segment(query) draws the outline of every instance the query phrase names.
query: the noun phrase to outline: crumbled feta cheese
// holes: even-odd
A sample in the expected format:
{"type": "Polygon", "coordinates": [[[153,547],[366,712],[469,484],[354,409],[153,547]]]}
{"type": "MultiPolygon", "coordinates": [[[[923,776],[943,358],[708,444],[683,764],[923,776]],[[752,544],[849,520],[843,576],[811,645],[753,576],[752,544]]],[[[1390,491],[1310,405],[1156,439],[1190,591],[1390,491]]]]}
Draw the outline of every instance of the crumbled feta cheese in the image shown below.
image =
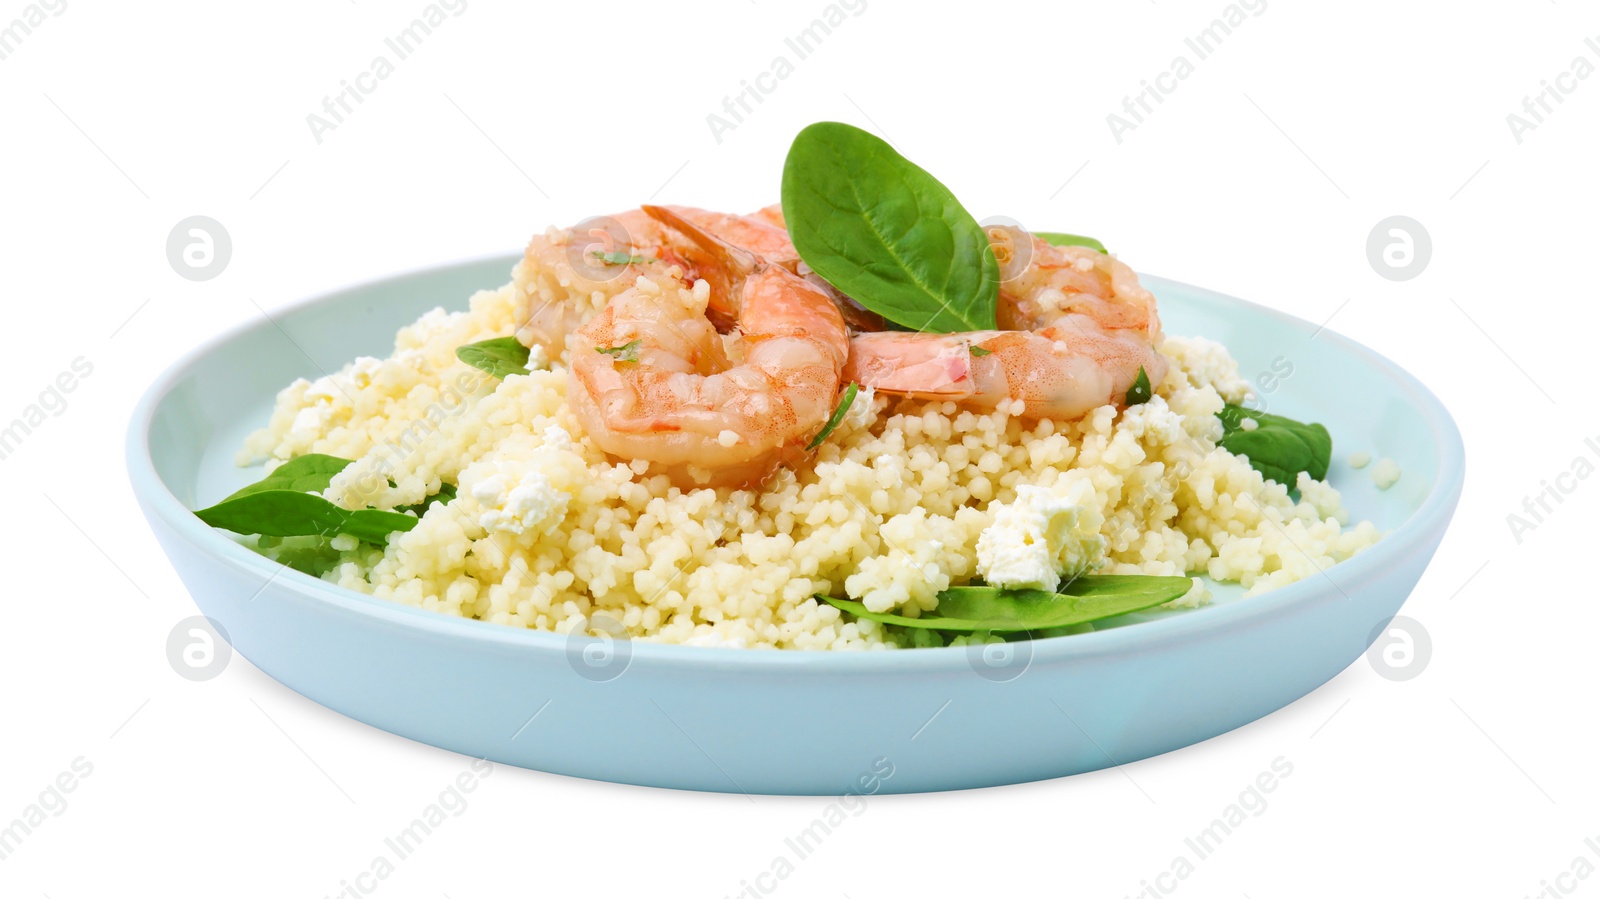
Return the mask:
{"type": "MultiPolygon", "coordinates": [[[[286,436],[286,442],[296,454],[307,451],[312,443],[323,438],[337,424],[343,423],[353,409],[352,396],[372,386],[383,367],[383,361],[369,356],[363,356],[356,359],[342,371],[321,377],[305,385],[300,401],[301,407],[295,413],[286,436]]],[[[295,386],[306,383],[300,380],[295,386]]]]}
{"type": "Polygon", "coordinates": [[[505,477],[495,474],[484,478],[473,486],[470,491],[470,495],[480,503],[486,506],[496,506],[500,504],[505,491],[505,477]]]}
{"type": "Polygon", "coordinates": [[[857,393],[845,416],[844,423],[847,427],[854,429],[869,427],[875,420],[877,415],[874,405],[875,395],[874,388],[867,386],[859,387],[857,393]]]}
{"type": "Polygon", "coordinates": [[[1366,467],[1371,461],[1371,454],[1365,451],[1358,451],[1349,455],[1348,460],[1348,464],[1354,469],[1361,469],[1366,467]]]}
{"type": "Polygon", "coordinates": [[[544,428],[541,434],[542,442],[540,450],[571,452],[577,451],[577,445],[568,431],[560,425],[552,424],[544,428]]]}
{"type": "Polygon", "coordinates": [[[1240,429],[1244,431],[1249,432],[1256,430],[1259,426],[1259,422],[1255,419],[1246,417],[1241,419],[1239,423],[1240,429]]]}
{"type": "Polygon", "coordinates": [[[508,442],[504,457],[483,460],[462,471],[458,484],[458,490],[478,504],[477,523],[489,533],[543,536],[558,527],[563,520],[578,484],[575,474],[584,468],[579,446],[566,429],[557,424],[550,424],[542,429],[539,443],[527,435],[508,442]]]}
{"type": "Polygon", "coordinates": [[[529,357],[525,367],[532,371],[544,369],[548,369],[550,361],[546,349],[541,344],[535,344],[529,348],[529,357]]]}
{"type": "Polygon", "coordinates": [[[739,442],[739,436],[735,431],[725,429],[720,431],[717,437],[717,441],[720,446],[727,447],[731,447],[739,442]]]}
{"type": "Polygon", "coordinates": [[[991,525],[980,533],[976,546],[978,574],[991,586],[1057,590],[1063,577],[1072,577],[1100,563],[1105,551],[1104,538],[1079,526],[1084,508],[1080,504],[1056,496],[1048,489],[1030,485],[1018,485],[1016,501],[1000,506],[991,525]]]}
{"type": "Polygon", "coordinates": [[[1393,460],[1386,457],[1380,459],[1372,468],[1371,477],[1375,485],[1381,490],[1386,490],[1399,480],[1401,476],[1401,469],[1393,460]]]}
{"type": "Polygon", "coordinates": [[[471,496],[485,508],[479,518],[480,525],[490,533],[500,532],[521,535],[527,533],[545,534],[564,518],[571,495],[554,488],[549,479],[541,472],[526,472],[515,485],[508,488],[508,478],[502,474],[493,475],[478,482],[472,487],[471,496]]]}

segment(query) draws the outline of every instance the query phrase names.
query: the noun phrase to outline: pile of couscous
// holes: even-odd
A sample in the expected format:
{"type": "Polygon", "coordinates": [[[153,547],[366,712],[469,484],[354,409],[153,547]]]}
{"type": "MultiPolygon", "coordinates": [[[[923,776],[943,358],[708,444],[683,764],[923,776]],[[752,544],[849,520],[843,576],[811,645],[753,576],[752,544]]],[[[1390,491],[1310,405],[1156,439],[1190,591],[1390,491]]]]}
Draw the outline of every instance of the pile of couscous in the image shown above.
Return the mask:
{"type": "MultiPolygon", "coordinates": [[[[869,609],[911,616],[934,609],[939,591],[982,577],[981,565],[998,552],[995,523],[1024,519],[1040,504],[1071,513],[1051,517],[1051,552],[1058,567],[1113,574],[1204,575],[1261,592],[1310,576],[1374,544],[1381,536],[1369,521],[1350,526],[1336,489],[1300,473],[1297,496],[1217,445],[1222,405],[1246,401],[1250,387],[1220,343],[1168,336],[1159,350],[1171,365],[1149,401],[1120,411],[1109,404],[1074,422],[1028,421],[1006,406],[989,414],[862,392],[839,426],[802,466],[784,468],[757,489],[678,489],[643,464],[610,460],[586,438],[567,405],[565,364],[534,354],[529,375],[496,378],[458,361],[456,347],[515,333],[530,278],[520,265],[513,284],[472,296],[468,312],[433,311],[400,331],[389,359],[361,358],[329,377],[296,381],[281,392],[269,424],[249,438],[240,462],[274,465],[312,451],[357,460],[334,478],[324,497],[346,508],[410,506],[454,484],[454,498],[428,506],[417,525],[381,546],[337,536],[323,579],[354,590],[449,615],[562,632],[608,617],[634,639],[696,645],[814,649],[871,649],[939,642],[924,630],[915,634],[848,616],[815,595],[856,598],[869,609]]],[[[1200,606],[1211,595],[1199,577],[1177,605],[1200,606]]],[[[263,541],[262,551],[276,555],[294,542],[263,541]]]]}

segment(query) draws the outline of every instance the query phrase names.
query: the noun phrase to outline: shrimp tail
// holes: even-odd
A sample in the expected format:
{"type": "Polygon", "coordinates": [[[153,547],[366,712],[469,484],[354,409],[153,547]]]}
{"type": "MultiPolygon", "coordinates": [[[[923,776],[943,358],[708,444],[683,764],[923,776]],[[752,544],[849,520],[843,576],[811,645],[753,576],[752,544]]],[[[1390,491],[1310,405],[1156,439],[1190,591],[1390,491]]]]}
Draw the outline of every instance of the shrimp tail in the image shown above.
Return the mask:
{"type": "Polygon", "coordinates": [[[970,339],[961,335],[931,335],[912,332],[876,332],[859,334],[852,341],[851,351],[842,378],[846,381],[853,381],[889,394],[945,399],[965,399],[975,392],[970,339]]]}
{"type": "MultiPolygon", "coordinates": [[[[687,237],[700,251],[687,267],[709,282],[712,292],[707,315],[722,332],[728,330],[739,316],[739,298],[731,289],[733,284],[752,274],[765,263],[784,268],[804,278],[826,294],[839,309],[848,326],[858,332],[885,330],[888,326],[883,318],[837,290],[809,268],[797,255],[787,255],[783,258],[762,257],[719,237],[709,229],[691,221],[680,211],[671,207],[645,205],[640,208],[653,219],[687,237]]],[[[782,212],[770,207],[752,218],[782,227],[782,212]]]]}
{"type": "Polygon", "coordinates": [[[735,287],[763,265],[761,258],[720,238],[668,207],[647,204],[640,208],[650,217],[687,237],[701,252],[702,258],[693,259],[697,273],[706,279],[711,289],[707,310],[708,317],[719,330],[726,330],[740,315],[740,299],[735,287]]]}
{"type": "Polygon", "coordinates": [[[868,309],[856,300],[839,291],[797,258],[791,268],[794,272],[825,293],[839,310],[844,320],[853,332],[880,332],[890,329],[887,321],[880,315],[868,309]]]}

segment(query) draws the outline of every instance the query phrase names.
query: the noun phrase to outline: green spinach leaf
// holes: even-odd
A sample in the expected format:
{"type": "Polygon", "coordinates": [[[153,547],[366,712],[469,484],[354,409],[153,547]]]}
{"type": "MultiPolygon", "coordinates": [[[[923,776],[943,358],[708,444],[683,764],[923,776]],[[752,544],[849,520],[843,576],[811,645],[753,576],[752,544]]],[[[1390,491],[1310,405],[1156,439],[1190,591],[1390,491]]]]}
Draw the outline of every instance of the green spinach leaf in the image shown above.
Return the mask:
{"type": "Polygon", "coordinates": [[[635,255],[618,250],[606,252],[596,251],[590,253],[609,265],[645,264],[656,261],[647,257],[635,255]]]}
{"type": "Polygon", "coordinates": [[[1152,396],[1152,388],[1145,368],[1141,365],[1134,383],[1125,394],[1125,406],[1132,406],[1147,402],[1152,396]]]}
{"type": "Polygon", "coordinates": [[[825,440],[838,426],[843,420],[856,397],[859,390],[859,384],[852,382],[841,392],[841,397],[835,409],[823,427],[806,447],[808,451],[813,450],[820,446],[825,440]]]}
{"type": "Polygon", "coordinates": [[[344,532],[373,543],[384,544],[390,532],[411,530],[419,519],[399,512],[370,509],[352,511],[344,509],[316,494],[284,489],[268,489],[225,500],[195,514],[209,525],[237,533],[279,537],[302,536],[333,536],[344,532]]]}
{"type": "Polygon", "coordinates": [[[1224,434],[1217,444],[1233,453],[1247,457],[1251,465],[1264,476],[1291,488],[1295,486],[1298,473],[1304,471],[1318,481],[1326,478],[1332,454],[1331,436],[1323,424],[1307,424],[1282,416],[1252,410],[1229,403],[1219,415],[1224,428],[1224,434]],[[1242,425],[1247,419],[1256,422],[1254,430],[1248,430],[1242,425]]]}
{"type": "Polygon", "coordinates": [[[397,512],[413,512],[420,517],[429,507],[436,503],[447,503],[454,500],[457,495],[457,489],[455,485],[448,483],[441,483],[441,487],[439,492],[425,498],[422,502],[405,506],[395,507],[397,512]]]}
{"type": "Polygon", "coordinates": [[[337,567],[342,557],[341,552],[333,548],[331,538],[321,537],[275,538],[258,538],[257,546],[267,557],[288,567],[318,578],[337,567]]]}
{"type": "Polygon", "coordinates": [[[1189,578],[1134,575],[1082,575],[1063,587],[1059,594],[1040,590],[1011,590],[988,586],[952,587],[940,593],[935,612],[914,619],[890,613],[869,612],[860,602],[824,597],[819,598],[860,618],[904,627],[956,632],[1018,632],[1070,626],[1145,609],[1182,597],[1193,585],[1189,578]]]}
{"type": "Polygon", "coordinates": [[[501,379],[511,375],[527,375],[531,373],[527,366],[531,352],[514,337],[503,337],[457,347],[456,356],[463,362],[501,379]]]}
{"type": "Polygon", "coordinates": [[[793,242],[803,261],[836,288],[869,309],[902,326],[922,331],[949,332],[995,329],[999,281],[998,264],[984,231],[946,186],[871,133],[834,121],[811,124],[796,136],[786,159],[782,180],[782,207],[793,242]]]}
{"type": "Polygon", "coordinates": [[[294,458],[279,466],[263,479],[245,487],[225,498],[224,502],[261,492],[279,490],[320,493],[328,488],[333,477],[350,464],[352,460],[321,454],[309,453],[294,458]]]}
{"type": "MultiPolygon", "coordinates": [[[[377,509],[347,510],[317,495],[328,487],[333,477],[350,464],[351,460],[319,454],[305,454],[283,464],[265,478],[234,493],[218,503],[194,514],[211,526],[241,534],[253,534],[268,538],[301,537],[330,537],[343,533],[382,546],[393,531],[407,531],[415,526],[419,516],[434,502],[448,502],[456,498],[456,486],[444,482],[439,492],[420,503],[390,511],[377,509]]],[[[315,546],[300,546],[309,558],[318,554],[315,546]]]]}
{"type": "Polygon", "coordinates": [[[643,339],[636,339],[619,346],[613,347],[595,347],[597,352],[611,356],[619,362],[639,362],[638,351],[643,339]]]}
{"type": "Polygon", "coordinates": [[[391,533],[408,531],[415,527],[419,519],[396,511],[388,511],[368,508],[349,512],[340,532],[354,536],[361,540],[381,545],[385,544],[391,533]]]}

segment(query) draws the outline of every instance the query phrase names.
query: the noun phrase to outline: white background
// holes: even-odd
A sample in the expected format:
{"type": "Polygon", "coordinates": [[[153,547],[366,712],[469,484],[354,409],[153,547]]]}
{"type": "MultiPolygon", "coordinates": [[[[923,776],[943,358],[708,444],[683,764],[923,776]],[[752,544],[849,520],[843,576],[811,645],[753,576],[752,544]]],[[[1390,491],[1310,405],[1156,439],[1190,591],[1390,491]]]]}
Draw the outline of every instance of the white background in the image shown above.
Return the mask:
{"type": "MultiPolygon", "coordinates": [[[[1310,697],[1239,731],[1163,757],[1065,780],[959,794],[874,798],[777,888],[782,896],[869,897],[992,893],[1003,880],[1052,894],[1133,897],[1278,756],[1294,765],[1264,810],[1175,888],[1189,896],[1535,896],[1600,834],[1600,772],[1594,757],[1597,607],[1592,579],[1597,486],[1582,481],[1548,521],[1517,541],[1505,519],[1600,437],[1592,393],[1598,77],[1584,81],[1519,143],[1505,117],[1585,54],[1600,15],[1579,2],[1271,4],[1244,23],[1119,144],[1105,120],[1226,7],[1222,2],[923,5],[869,0],[719,143],[705,119],[771,63],[826,4],[744,0],[702,4],[499,4],[470,0],[319,144],[305,121],[425,6],[415,2],[67,3],[0,60],[0,242],[6,302],[0,420],[10,421],[79,355],[94,365],[68,403],[4,460],[7,548],[0,645],[0,825],[11,820],[79,756],[94,766],[68,802],[0,863],[0,894],[68,899],[149,888],[167,896],[334,896],[469,760],[384,734],[309,703],[236,657],[220,678],[199,684],[176,677],[163,650],[168,631],[195,609],[138,515],[119,460],[123,427],[137,395],[177,354],[224,328],[311,293],[421,265],[518,248],[533,231],[655,199],[742,211],[775,201],[787,142],[807,122],[836,118],[876,131],[947,182],[975,213],[1098,235],[1137,268],[1273,305],[1361,340],[1415,372],[1454,410],[1468,443],[1469,477],[1457,520],[1405,611],[1432,634],[1433,656],[1419,678],[1393,683],[1362,659],[1310,697]],[[223,222],[235,248],[225,273],[201,284],[177,277],[164,252],[173,224],[199,213],[223,222]],[[1401,284],[1378,277],[1366,254],[1368,231],[1396,213],[1418,219],[1432,236],[1433,258],[1421,276],[1401,284]]],[[[384,896],[612,895],[734,896],[828,800],[700,795],[599,784],[502,767],[377,891],[384,896]]],[[[1600,897],[1600,877],[1560,885],[1600,897]]],[[[25,4],[0,0],[1,29],[25,4]]]]}

